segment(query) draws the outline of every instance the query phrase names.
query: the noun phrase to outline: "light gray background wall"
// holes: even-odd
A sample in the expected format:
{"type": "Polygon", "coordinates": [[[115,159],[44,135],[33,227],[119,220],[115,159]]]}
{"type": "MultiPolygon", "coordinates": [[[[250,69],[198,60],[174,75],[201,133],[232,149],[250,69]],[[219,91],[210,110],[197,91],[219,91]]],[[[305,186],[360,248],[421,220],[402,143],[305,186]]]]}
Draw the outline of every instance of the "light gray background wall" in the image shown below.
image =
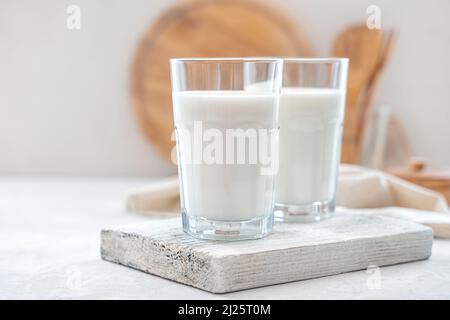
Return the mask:
{"type": "MultiPolygon", "coordinates": [[[[130,62],[139,37],[155,16],[175,1],[159,0],[67,0],[0,0],[0,173],[39,174],[129,174],[164,175],[174,171],[173,167],[164,163],[141,136],[132,116],[127,90],[130,62]],[[82,12],[82,30],[69,32],[66,27],[66,9],[69,4],[80,5],[82,12]]],[[[280,5],[286,8],[305,30],[317,52],[324,55],[328,54],[331,42],[339,30],[351,23],[366,21],[366,7],[374,3],[382,9],[382,27],[395,27],[399,33],[397,47],[377,93],[376,104],[387,104],[402,118],[416,154],[427,157],[435,167],[450,168],[450,18],[450,0],[389,1],[385,0],[372,1],[358,0],[337,1],[327,0],[279,0],[280,5]]]]}

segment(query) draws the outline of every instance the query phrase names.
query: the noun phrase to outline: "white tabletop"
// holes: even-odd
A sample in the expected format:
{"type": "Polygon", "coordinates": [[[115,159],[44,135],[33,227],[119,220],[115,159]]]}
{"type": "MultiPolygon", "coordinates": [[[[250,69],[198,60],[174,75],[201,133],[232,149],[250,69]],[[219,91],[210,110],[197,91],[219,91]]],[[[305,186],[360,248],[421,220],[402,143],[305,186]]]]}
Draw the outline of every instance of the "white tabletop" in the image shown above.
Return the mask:
{"type": "Polygon", "coordinates": [[[101,299],[301,299],[367,299],[382,298],[391,299],[450,298],[450,240],[434,240],[433,255],[429,260],[349,273],[328,277],[284,284],[219,295],[206,292],[102,260],[99,254],[99,232],[102,227],[161,218],[145,216],[126,212],[125,205],[126,194],[131,189],[142,186],[152,180],[132,178],[26,177],[2,176],[0,180],[0,299],[56,299],[60,298],[101,299]]]}

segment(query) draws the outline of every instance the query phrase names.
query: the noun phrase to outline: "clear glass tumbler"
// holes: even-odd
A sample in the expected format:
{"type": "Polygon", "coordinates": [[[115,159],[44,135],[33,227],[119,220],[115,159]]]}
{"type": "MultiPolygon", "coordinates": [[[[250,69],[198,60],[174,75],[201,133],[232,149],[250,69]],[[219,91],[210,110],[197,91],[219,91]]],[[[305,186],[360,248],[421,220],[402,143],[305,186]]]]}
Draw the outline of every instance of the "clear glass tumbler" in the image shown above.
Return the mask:
{"type": "Polygon", "coordinates": [[[275,58],[222,58],[200,59],[171,59],[172,96],[177,146],[177,158],[180,181],[181,208],[184,231],[197,238],[219,240],[236,240],[261,238],[269,233],[273,225],[274,189],[277,167],[279,123],[278,125],[279,97],[281,89],[283,60],[275,58]]]}
{"type": "Polygon", "coordinates": [[[343,126],[347,77],[348,59],[344,58],[285,58],[284,63],[283,85],[280,101],[280,113],[279,168],[277,180],[275,200],[275,221],[294,221],[305,222],[318,221],[333,215],[335,208],[335,199],[343,126]]]}

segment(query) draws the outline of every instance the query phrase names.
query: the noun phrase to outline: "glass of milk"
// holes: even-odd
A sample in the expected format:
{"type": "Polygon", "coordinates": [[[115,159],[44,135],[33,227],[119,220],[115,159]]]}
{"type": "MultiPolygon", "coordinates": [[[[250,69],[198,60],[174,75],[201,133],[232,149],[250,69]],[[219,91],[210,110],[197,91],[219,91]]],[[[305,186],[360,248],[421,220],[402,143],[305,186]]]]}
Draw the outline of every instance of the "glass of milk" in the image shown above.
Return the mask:
{"type": "Polygon", "coordinates": [[[333,215],[335,208],[335,197],[342,136],[347,78],[348,58],[286,58],[284,62],[283,86],[280,101],[279,170],[276,184],[275,201],[275,221],[294,221],[305,222],[318,221],[333,215]]]}
{"type": "Polygon", "coordinates": [[[283,60],[276,58],[214,58],[208,59],[195,58],[191,59],[171,59],[172,92],[178,168],[180,181],[181,208],[184,231],[197,238],[219,240],[236,240],[261,238],[269,233],[273,225],[274,193],[275,180],[278,167],[279,99],[281,90],[283,60]]]}

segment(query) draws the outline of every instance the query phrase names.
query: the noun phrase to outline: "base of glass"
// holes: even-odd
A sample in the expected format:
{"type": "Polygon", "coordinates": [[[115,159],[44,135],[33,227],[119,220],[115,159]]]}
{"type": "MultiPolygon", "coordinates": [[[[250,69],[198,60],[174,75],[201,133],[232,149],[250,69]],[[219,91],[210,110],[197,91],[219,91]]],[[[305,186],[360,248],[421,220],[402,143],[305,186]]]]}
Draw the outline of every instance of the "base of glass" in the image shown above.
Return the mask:
{"type": "Polygon", "coordinates": [[[196,238],[203,239],[232,241],[241,240],[258,239],[267,236],[272,229],[274,220],[272,215],[265,217],[260,217],[249,220],[241,221],[224,221],[210,220],[202,217],[190,216],[183,211],[182,214],[183,230],[188,234],[196,238]]]}
{"type": "Polygon", "coordinates": [[[286,205],[288,204],[275,203],[274,215],[275,221],[290,222],[315,222],[323,220],[328,218],[334,215],[335,209],[335,201],[324,201],[322,202],[318,201],[309,204],[295,205],[286,205]]]}

